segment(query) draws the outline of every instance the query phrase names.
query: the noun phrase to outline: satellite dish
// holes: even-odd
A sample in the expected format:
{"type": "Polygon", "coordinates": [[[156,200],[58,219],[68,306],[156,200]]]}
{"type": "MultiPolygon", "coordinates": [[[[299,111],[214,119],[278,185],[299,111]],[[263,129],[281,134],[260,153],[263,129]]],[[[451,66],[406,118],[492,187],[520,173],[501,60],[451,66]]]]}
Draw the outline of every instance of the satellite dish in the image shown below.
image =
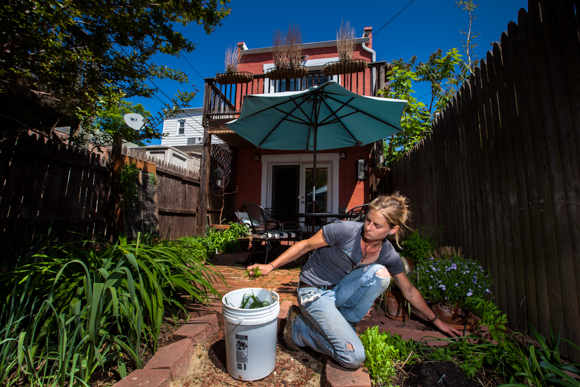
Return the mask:
{"type": "Polygon", "coordinates": [[[133,113],[129,113],[125,115],[124,116],[124,120],[127,125],[133,129],[137,131],[141,129],[143,127],[144,123],[144,117],[139,114],[133,113]]]}

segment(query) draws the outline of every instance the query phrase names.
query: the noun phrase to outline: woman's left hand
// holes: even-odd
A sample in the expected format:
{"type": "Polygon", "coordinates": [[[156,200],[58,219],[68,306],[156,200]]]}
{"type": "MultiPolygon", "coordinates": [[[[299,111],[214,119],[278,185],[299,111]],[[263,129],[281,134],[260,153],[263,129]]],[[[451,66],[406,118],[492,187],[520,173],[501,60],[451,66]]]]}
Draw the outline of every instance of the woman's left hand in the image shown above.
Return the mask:
{"type": "Polygon", "coordinates": [[[439,319],[437,319],[434,324],[438,329],[444,333],[448,334],[449,336],[456,337],[463,336],[462,333],[452,326],[444,322],[439,319]]]}

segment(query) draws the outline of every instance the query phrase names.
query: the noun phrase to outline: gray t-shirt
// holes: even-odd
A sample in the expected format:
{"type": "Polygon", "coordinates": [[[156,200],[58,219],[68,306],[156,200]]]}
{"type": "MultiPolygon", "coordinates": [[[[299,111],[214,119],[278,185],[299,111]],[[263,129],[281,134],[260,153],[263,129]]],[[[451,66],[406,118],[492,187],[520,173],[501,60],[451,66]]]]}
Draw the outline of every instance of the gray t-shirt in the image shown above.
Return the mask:
{"type": "MultiPolygon", "coordinates": [[[[360,261],[362,257],[361,240],[364,223],[347,221],[328,224],[323,227],[323,238],[329,246],[317,249],[304,266],[300,274],[300,280],[317,287],[335,285],[352,270],[361,266],[360,261]]],[[[379,258],[374,262],[385,266],[391,275],[400,274],[404,269],[400,257],[390,242],[386,239],[382,245],[379,258]]]]}

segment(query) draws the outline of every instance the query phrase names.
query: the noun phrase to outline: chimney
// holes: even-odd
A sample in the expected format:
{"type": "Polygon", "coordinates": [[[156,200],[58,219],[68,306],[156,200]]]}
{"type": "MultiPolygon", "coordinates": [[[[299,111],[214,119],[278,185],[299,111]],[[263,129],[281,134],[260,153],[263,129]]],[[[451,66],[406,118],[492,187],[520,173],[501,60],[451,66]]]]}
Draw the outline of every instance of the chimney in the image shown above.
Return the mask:
{"type": "Polygon", "coordinates": [[[370,49],[372,49],[372,27],[365,27],[364,29],[364,33],[363,37],[367,37],[370,38],[369,43],[368,41],[367,47],[370,49]]]}

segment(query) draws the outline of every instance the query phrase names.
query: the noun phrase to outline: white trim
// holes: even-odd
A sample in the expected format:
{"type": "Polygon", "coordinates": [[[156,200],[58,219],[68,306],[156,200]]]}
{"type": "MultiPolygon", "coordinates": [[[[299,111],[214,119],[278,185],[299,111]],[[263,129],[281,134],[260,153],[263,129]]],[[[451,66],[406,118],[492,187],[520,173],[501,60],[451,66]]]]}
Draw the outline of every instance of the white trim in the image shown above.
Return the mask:
{"type": "MultiPolygon", "coordinates": [[[[262,155],[261,159],[262,163],[261,196],[261,200],[260,205],[265,208],[271,207],[271,189],[272,165],[300,165],[300,195],[304,195],[305,189],[303,186],[305,168],[312,167],[313,161],[313,153],[304,153],[301,154],[262,155]]],[[[329,177],[330,196],[326,198],[330,201],[328,211],[332,213],[338,213],[339,207],[339,163],[340,157],[339,153],[317,153],[317,167],[327,166],[330,168],[329,177]]],[[[303,206],[301,203],[300,208],[304,211],[303,206]]]]}
{"type": "MultiPolygon", "coordinates": [[[[303,61],[302,65],[306,66],[310,70],[316,70],[321,69],[324,65],[325,64],[329,62],[338,61],[340,57],[330,57],[328,58],[321,58],[303,61]]],[[[263,64],[263,71],[265,74],[266,70],[267,70],[275,67],[274,63],[265,63],[267,64],[263,64]]]]}

